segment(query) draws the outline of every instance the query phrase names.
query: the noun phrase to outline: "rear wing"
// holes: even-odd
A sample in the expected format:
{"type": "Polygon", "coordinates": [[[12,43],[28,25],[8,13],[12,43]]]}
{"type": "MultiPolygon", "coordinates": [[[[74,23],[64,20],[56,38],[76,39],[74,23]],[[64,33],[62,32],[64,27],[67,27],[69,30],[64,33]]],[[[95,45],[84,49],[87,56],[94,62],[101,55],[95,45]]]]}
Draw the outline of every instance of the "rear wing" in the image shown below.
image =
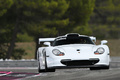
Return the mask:
{"type": "Polygon", "coordinates": [[[91,40],[96,42],[96,37],[90,36],[90,38],[91,40]]]}
{"type": "Polygon", "coordinates": [[[39,43],[37,44],[40,44],[40,42],[51,42],[55,40],[55,38],[39,38],[39,43]]]}

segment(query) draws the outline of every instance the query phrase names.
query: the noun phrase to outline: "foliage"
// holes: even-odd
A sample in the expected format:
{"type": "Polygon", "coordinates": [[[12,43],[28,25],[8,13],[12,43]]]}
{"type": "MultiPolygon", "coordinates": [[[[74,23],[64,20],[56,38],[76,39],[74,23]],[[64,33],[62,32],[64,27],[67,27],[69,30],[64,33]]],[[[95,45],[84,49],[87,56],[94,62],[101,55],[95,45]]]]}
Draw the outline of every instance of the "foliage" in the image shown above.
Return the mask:
{"type": "Polygon", "coordinates": [[[13,54],[11,56],[12,59],[18,59],[16,60],[21,59],[23,58],[21,57],[27,55],[27,53],[25,53],[25,50],[20,48],[18,49],[14,49],[13,54]]]}
{"type": "Polygon", "coordinates": [[[99,22],[103,24],[119,24],[120,18],[120,13],[119,15],[120,11],[119,13],[120,6],[119,2],[120,4],[120,1],[118,0],[96,0],[96,5],[94,13],[95,13],[94,18],[95,16],[100,18],[96,19],[96,22],[99,22]]]}
{"type": "Polygon", "coordinates": [[[70,20],[70,25],[73,29],[72,33],[73,32],[77,32],[81,34],[90,34],[91,32],[90,28],[88,26],[88,22],[90,18],[90,16],[94,9],[95,0],[71,0],[70,3],[69,11],[68,12],[68,16],[70,20]]]}
{"type": "Polygon", "coordinates": [[[17,42],[32,42],[34,40],[33,37],[30,36],[26,33],[19,33],[17,36],[17,42]]]}
{"type": "Polygon", "coordinates": [[[110,31],[107,25],[97,25],[97,28],[96,25],[92,25],[92,27],[91,27],[93,31],[92,35],[93,33],[93,36],[97,36],[97,38],[102,39],[107,37],[108,39],[109,35],[109,34],[106,33],[109,31],[110,31]]]}
{"type": "Polygon", "coordinates": [[[13,0],[0,0],[0,16],[4,15],[7,11],[9,7],[10,8],[12,6],[13,2],[13,0]]]}
{"type": "Polygon", "coordinates": [[[71,0],[70,3],[69,11],[69,15],[70,21],[75,21],[73,23],[77,24],[84,25],[88,24],[88,21],[92,12],[94,9],[94,4],[95,0],[71,0]]]}
{"type": "Polygon", "coordinates": [[[8,46],[8,44],[3,43],[1,44],[0,45],[0,58],[5,59],[6,59],[6,53],[8,46]]]}
{"type": "Polygon", "coordinates": [[[35,22],[35,25],[32,21],[32,24],[28,25],[31,27],[29,28],[28,26],[28,29],[27,29],[30,35],[32,35],[32,36],[37,38],[41,36],[42,37],[53,35],[53,36],[57,34],[57,32],[61,32],[61,29],[65,28],[66,26],[69,22],[69,20],[65,18],[63,18],[64,15],[68,8],[69,4],[64,0],[49,0],[51,1],[43,0],[45,1],[40,1],[42,2],[38,4],[40,5],[36,6],[39,8],[35,8],[35,13],[36,15],[34,16],[39,17],[35,19],[39,21],[40,22],[36,24],[35,22]],[[33,27],[34,25],[34,29],[33,31],[33,27]],[[42,34],[45,33],[47,34],[42,34]],[[30,26],[31,25],[33,26],[30,26]]]}
{"type": "Polygon", "coordinates": [[[106,38],[110,38],[119,39],[120,37],[120,25],[119,27],[120,23],[119,24],[120,20],[120,0],[96,0],[94,12],[91,17],[90,24],[93,34],[95,34],[95,36],[99,36],[97,37],[101,39],[106,38]],[[94,26],[95,28],[92,27],[94,26]]]}
{"type": "Polygon", "coordinates": [[[72,32],[74,33],[78,33],[86,35],[89,35],[93,32],[91,30],[88,26],[84,25],[80,25],[82,26],[76,26],[73,30],[72,32]]]}

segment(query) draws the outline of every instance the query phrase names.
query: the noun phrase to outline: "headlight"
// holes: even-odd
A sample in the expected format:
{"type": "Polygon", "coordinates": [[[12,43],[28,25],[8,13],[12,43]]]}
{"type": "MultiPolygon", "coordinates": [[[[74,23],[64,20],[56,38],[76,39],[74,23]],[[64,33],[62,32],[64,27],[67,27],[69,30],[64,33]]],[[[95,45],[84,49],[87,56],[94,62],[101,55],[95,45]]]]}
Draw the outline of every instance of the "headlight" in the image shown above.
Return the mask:
{"type": "Polygon", "coordinates": [[[59,56],[64,56],[65,54],[64,53],[59,51],[58,49],[55,49],[52,51],[54,55],[59,56]]]}
{"type": "Polygon", "coordinates": [[[101,47],[97,49],[98,50],[93,53],[97,54],[103,54],[105,52],[104,48],[101,47]]]}

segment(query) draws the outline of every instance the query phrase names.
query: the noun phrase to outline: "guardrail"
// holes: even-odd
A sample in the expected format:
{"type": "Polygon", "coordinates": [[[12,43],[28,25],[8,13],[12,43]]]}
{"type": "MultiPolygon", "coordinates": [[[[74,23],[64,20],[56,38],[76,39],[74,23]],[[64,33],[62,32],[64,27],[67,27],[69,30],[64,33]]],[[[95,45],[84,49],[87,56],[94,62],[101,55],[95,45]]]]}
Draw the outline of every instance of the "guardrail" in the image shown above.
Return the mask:
{"type": "Polygon", "coordinates": [[[38,65],[37,66],[37,61],[33,59],[29,60],[21,59],[23,60],[0,60],[0,67],[37,67],[38,65]]]}

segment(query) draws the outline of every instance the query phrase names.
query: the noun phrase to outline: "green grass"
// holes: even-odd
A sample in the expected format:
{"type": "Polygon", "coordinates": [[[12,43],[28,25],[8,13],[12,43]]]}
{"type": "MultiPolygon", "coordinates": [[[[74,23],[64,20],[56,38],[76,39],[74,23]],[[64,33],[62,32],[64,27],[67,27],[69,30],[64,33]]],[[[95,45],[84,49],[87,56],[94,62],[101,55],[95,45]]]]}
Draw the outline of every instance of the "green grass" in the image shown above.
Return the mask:
{"type": "Polygon", "coordinates": [[[23,42],[19,43],[16,43],[17,48],[21,48],[24,49],[27,54],[28,55],[26,55],[21,58],[26,59],[34,59],[35,57],[35,43],[33,42],[23,42]]]}
{"type": "MultiPolygon", "coordinates": [[[[25,50],[27,54],[28,55],[26,55],[21,58],[26,59],[34,59],[35,55],[34,57],[35,53],[35,43],[33,42],[22,42],[20,43],[16,43],[18,49],[19,48],[25,49],[25,50]]],[[[108,40],[107,46],[108,45],[110,49],[110,55],[113,56],[120,56],[120,39],[116,40],[108,40]]],[[[96,44],[100,44],[100,40],[97,40],[96,44]]]]}

